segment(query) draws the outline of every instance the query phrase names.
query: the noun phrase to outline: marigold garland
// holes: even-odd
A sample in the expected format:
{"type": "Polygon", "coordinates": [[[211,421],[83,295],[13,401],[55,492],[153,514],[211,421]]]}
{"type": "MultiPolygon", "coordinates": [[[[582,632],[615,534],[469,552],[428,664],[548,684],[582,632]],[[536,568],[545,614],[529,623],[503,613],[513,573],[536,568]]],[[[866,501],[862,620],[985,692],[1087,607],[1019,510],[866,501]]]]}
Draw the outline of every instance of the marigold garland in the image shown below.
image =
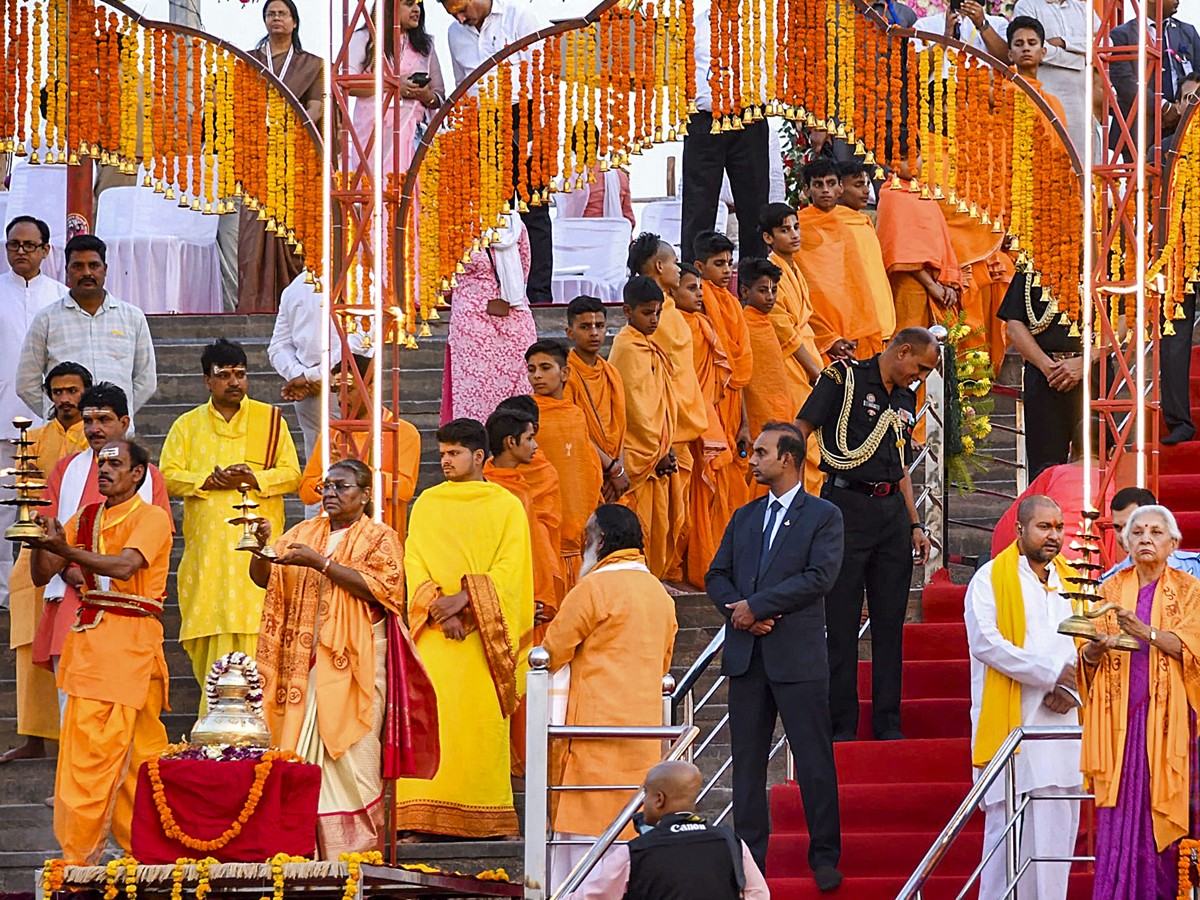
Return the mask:
{"type": "Polygon", "coordinates": [[[240,835],[245,825],[253,815],[262,797],[264,787],[276,761],[302,763],[303,759],[291,751],[272,750],[265,753],[255,767],[254,779],[243,807],[234,821],[218,838],[211,840],[198,840],[184,833],[177,823],[166,799],[160,768],[161,757],[153,758],[147,762],[147,770],[153,791],[153,799],[165,836],[192,850],[208,852],[220,850],[240,835]]]}

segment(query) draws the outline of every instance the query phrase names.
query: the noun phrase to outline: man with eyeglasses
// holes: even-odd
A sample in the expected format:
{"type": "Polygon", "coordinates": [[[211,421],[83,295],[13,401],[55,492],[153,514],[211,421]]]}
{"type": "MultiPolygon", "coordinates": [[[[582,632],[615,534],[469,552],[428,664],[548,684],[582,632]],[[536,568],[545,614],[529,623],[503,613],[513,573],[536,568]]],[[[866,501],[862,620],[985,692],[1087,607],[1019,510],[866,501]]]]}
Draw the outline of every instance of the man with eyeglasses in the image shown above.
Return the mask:
{"type": "MultiPolygon", "coordinates": [[[[66,286],[44,274],[41,268],[49,253],[50,229],[45,222],[30,216],[18,216],[7,224],[5,249],[10,270],[0,275],[0,406],[0,431],[8,435],[13,417],[28,415],[26,405],[16,388],[19,352],[36,314],[66,293],[66,286]]],[[[7,608],[9,596],[8,583],[13,561],[12,553],[0,551],[0,608],[7,608]]],[[[0,531],[16,521],[16,507],[0,507],[0,531]]],[[[12,465],[12,449],[7,443],[0,450],[0,468],[12,465]]],[[[38,380],[39,418],[45,398],[38,380]]]]}
{"type": "Polygon", "coordinates": [[[84,365],[97,381],[111,381],[124,391],[134,415],[157,390],[156,358],[145,314],[138,308],[115,297],[106,291],[106,244],[93,235],[74,236],[65,247],[67,286],[69,290],[41,310],[33,319],[20,352],[16,383],[18,395],[35,415],[42,416],[51,410],[43,389],[45,375],[60,362],[71,361],[84,365]]]}
{"type": "Polygon", "coordinates": [[[202,686],[214,660],[236,650],[255,656],[265,592],[251,580],[244,556],[233,549],[240,533],[226,522],[244,490],[277,535],[284,533],[284,495],[296,491],[301,473],[293,440],[278,408],[248,397],[247,356],[241,345],[221,338],[205,348],[200,361],[210,401],[183,414],[171,426],[159,458],[170,495],[184,498],[184,552],[178,567],[178,600],[181,614],[180,641],[191,658],[195,676],[202,686]]]}

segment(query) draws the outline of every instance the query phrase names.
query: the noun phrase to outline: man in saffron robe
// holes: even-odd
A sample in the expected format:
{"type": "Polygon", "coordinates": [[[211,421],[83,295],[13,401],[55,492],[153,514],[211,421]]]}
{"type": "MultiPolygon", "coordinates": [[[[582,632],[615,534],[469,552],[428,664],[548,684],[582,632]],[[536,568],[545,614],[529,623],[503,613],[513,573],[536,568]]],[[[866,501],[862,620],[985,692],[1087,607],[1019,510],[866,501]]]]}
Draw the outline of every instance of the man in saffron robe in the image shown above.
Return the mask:
{"type": "Polygon", "coordinates": [[[624,386],[627,417],[626,458],[631,487],[625,503],[637,512],[645,542],[647,564],[656,578],[666,578],[674,557],[675,536],[670,515],[670,478],[677,466],[672,447],[676,420],[676,404],[673,392],[670,361],[666,353],[650,339],[658,325],[663,295],[657,284],[647,276],[633,275],[624,287],[624,312],[628,323],[615,337],[609,360],[620,374],[624,386]]]}
{"type": "MultiPolygon", "coordinates": [[[[729,289],[733,273],[732,260],[733,244],[726,236],[710,230],[697,236],[695,244],[696,267],[702,278],[704,313],[719,337],[728,360],[730,374],[721,397],[713,402],[721,424],[730,440],[734,466],[741,482],[731,485],[735,493],[728,499],[732,510],[750,499],[747,484],[749,474],[748,459],[752,441],[743,391],[754,371],[749,335],[741,305],[729,289]]],[[[716,536],[722,534],[724,523],[713,525],[716,536]]]]}
{"type": "Polygon", "coordinates": [[[720,337],[706,315],[699,272],[693,265],[684,264],[678,303],[692,332],[695,370],[704,390],[709,426],[693,444],[693,458],[696,466],[689,490],[692,526],[686,550],[685,573],[689,584],[703,585],[706,572],[717,549],[723,528],[733,514],[733,504],[728,498],[742,490],[748,492],[733,461],[736,450],[736,436],[726,431],[716,407],[724,397],[730,378],[730,364],[720,337]]]}
{"type": "Polygon", "coordinates": [[[673,246],[656,234],[644,232],[631,242],[627,262],[630,273],[646,275],[653,278],[665,295],[658,328],[651,337],[667,354],[671,361],[677,409],[674,451],[678,470],[671,476],[671,494],[670,517],[676,532],[675,552],[667,579],[682,586],[684,579],[682,560],[691,529],[690,506],[690,484],[696,463],[692,455],[693,442],[701,437],[708,427],[708,414],[702,391],[694,369],[691,331],[677,305],[682,273],[681,265],[673,246]]]}
{"type": "Polygon", "coordinates": [[[623,383],[616,369],[599,354],[606,336],[606,312],[602,302],[595,297],[579,296],[568,303],[566,335],[573,345],[568,355],[568,369],[563,396],[580,408],[587,421],[589,433],[600,457],[604,474],[603,496],[606,501],[615,502],[629,490],[629,477],[625,470],[624,451],[626,420],[623,383]]]}
{"type": "Polygon", "coordinates": [[[562,504],[561,549],[565,583],[568,591],[578,577],[587,521],[594,509],[602,502],[603,470],[597,449],[590,436],[585,414],[573,403],[563,398],[567,371],[567,351],[559,341],[541,340],[530,346],[525,354],[529,379],[539,411],[539,446],[558,474],[562,504]]]}
{"type": "MultiPolygon", "coordinates": [[[[1057,633],[1058,624],[1072,614],[1072,605],[1062,593],[1074,587],[1067,579],[1078,576],[1061,554],[1064,533],[1063,512],[1050,497],[1033,494],[1022,501],[1005,549],[977,571],[968,586],[964,615],[971,658],[972,761],[977,771],[992,759],[1013,728],[1024,726],[1075,726],[1079,700],[1075,693],[1075,648],[1072,638],[1057,633]]],[[[1082,782],[1078,759],[1068,744],[1048,741],[1024,742],[1014,761],[1018,793],[1058,795],[1081,792],[1082,782]]],[[[1072,856],[1078,830],[1079,800],[1042,798],[1028,804],[1018,835],[1021,858],[1072,856]]],[[[995,849],[981,875],[980,900],[1004,897],[1005,880],[1003,833],[1006,822],[1003,784],[996,782],[985,794],[984,856],[995,849]]],[[[1037,862],[1026,871],[1019,883],[1019,895],[1052,900],[1066,897],[1070,863],[1037,862]]]]}
{"type": "MultiPolygon", "coordinates": [[[[777,288],[782,271],[779,267],[764,258],[746,257],[739,262],[738,290],[749,332],[754,365],[752,378],[744,391],[751,434],[758,435],[766,421],[786,421],[794,415],[791,391],[782,389],[788,383],[783,352],[770,316],[777,301],[777,288]]],[[[766,492],[762,485],[756,485],[751,492],[758,497],[766,492]]]]}
{"type": "MultiPolygon", "coordinates": [[[[813,311],[808,286],[798,262],[798,255],[802,242],[797,212],[786,203],[772,203],[765,207],[759,220],[764,242],[772,249],[768,259],[781,269],[776,301],[770,312],[770,319],[783,352],[785,369],[793,403],[798,411],[807,399],[823,367],[822,355],[817,347],[811,321],[813,311]]],[[[825,478],[819,467],[820,457],[816,442],[809,439],[804,473],[805,491],[818,495],[825,478]]],[[[784,419],[790,420],[794,413],[784,419]]]]}
{"type": "MultiPolygon", "coordinates": [[[[19,759],[43,758],[46,754],[44,741],[59,739],[59,707],[53,674],[33,662],[33,641],[43,605],[43,590],[33,584],[30,568],[30,549],[21,548],[10,577],[10,630],[9,645],[15,652],[17,734],[26,737],[25,743],[0,755],[0,764],[19,759]]],[[[79,405],[83,393],[92,386],[92,378],[87,369],[77,363],[65,362],[57,365],[47,375],[44,388],[54,407],[54,414],[46,424],[26,433],[37,459],[34,464],[44,477],[49,475],[59,460],[87,448],[79,405]]]]}
{"type": "MultiPolygon", "coordinates": [[[[384,503],[383,510],[384,522],[397,532],[403,543],[407,527],[407,508],[414,496],[419,475],[421,449],[419,432],[410,422],[394,416],[386,407],[382,412],[384,425],[380,466],[384,503]]],[[[370,417],[370,359],[354,356],[356,372],[334,375],[330,386],[335,399],[345,390],[346,419],[365,419],[370,417]]],[[[372,437],[369,431],[349,431],[331,425],[331,464],[343,458],[358,459],[371,464],[372,437]]],[[[318,435],[302,473],[298,493],[305,505],[322,504],[321,489],[324,477],[321,465],[324,436],[318,435]]]]}
{"type": "Polygon", "coordinates": [[[842,183],[836,167],[829,159],[817,158],[805,167],[804,176],[811,204],[798,213],[802,247],[795,257],[808,286],[813,310],[810,322],[817,347],[826,361],[845,358],[866,359],[882,351],[885,341],[895,330],[895,314],[878,240],[870,221],[865,215],[838,204],[842,183]]]}
{"type": "MultiPolygon", "coordinates": [[[[1015,70],[1039,93],[1062,123],[1067,126],[1068,122],[1061,99],[1045,89],[1038,76],[1040,67],[1047,54],[1045,31],[1042,22],[1032,16],[1018,15],[1010,21],[1006,36],[1010,59],[1015,70]]],[[[1039,128],[1049,128],[1049,124],[1039,117],[1039,128]]],[[[1069,123],[1076,130],[1080,127],[1077,123],[1069,123]]],[[[1082,154],[1082,143],[1076,149],[1082,154]]]]}
{"type": "Polygon", "coordinates": [[[164,751],[169,741],[159,713],[167,706],[168,672],[163,652],[162,614],[172,541],[171,516],[138,496],[138,488],[148,475],[148,451],[130,440],[108,442],[98,453],[99,489],[105,501],[84,507],[63,526],[54,518],[41,519],[46,535],[34,541],[31,562],[34,583],[44,585],[69,565],[79,566],[84,578],[83,596],[76,623],[66,641],[58,683],[68,698],[63,718],[56,776],[54,830],[65,860],[72,865],[96,865],[110,835],[129,853],[134,794],[140,764],[164,751]]]}
{"type": "Polygon", "coordinates": [[[190,657],[196,679],[202,686],[214,661],[235,650],[254,657],[262,615],[263,590],[252,582],[243,556],[234,549],[238,533],[226,522],[244,487],[250,499],[259,504],[258,514],[268,519],[275,534],[284,532],[284,495],[297,489],[301,474],[293,441],[278,408],[249,398],[245,351],[240,345],[221,338],[206,348],[200,361],[211,401],[182,415],[170,428],[159,458],[171,495],[184,498],[184,552],[178,568],[178,599],[182,618],[179,639],[190,657]]]}
{"type": "Polygon", "coordinates": [[[943,201],[939,206],[949,229],[952,246],[962,272],[962,287],[960,302],[966,324],[979,334],[967,338],[961,346],[970,349],[981,347],[987,349],[994,371],[1002,364],[1006,345],[1003,324],[996,316],[1014,271],[1011,259],[1001,248],[1004,236],[965,212],[961,212],[952,204],[943,201]]]}
{"type": "MultiPolygon", "coordinates": [[[[648,568],[640,523],[628,508],[608,504],[599,507],[589,522],[584,574],[564,603],[562,614],[550,625],[541,646],[549,653],[551,672],[570,664],[566,725],[656,726],[662,723],[662,679],[670,670],[677,626],[674,602],[648,568]]],[[[646,770],[662,757],[659,746],[653,742],[580,740],[564,742],[560,785],[620,785],[637,783],[637,772],[646,770]]],[[[628,800],[631,792],[602,790],[560,792],[553,814],[553,828],[560,838],[600,835],[628,800]]],[[[561,884],[587,847],[567,846],[552,854],[551,885],[561,884]]],[[[625,837],[635,836],[631,827],[625,837]]]]}
{"type": "Polygon", "coordinates": [[[402,778],[396,782],[398,830],[475,838],[516,835],[519,831],[510,778],[509,720],[524,690],[526,662],[519,646],[533,628],[534,612],[530,533],[522,502],[503,487],[483,480],[488,435],[480,423],[460,418],[444,425],[437,434],[445,483],[424,490],[414,504],[405,557],[409,628],[437,695],[441,766],[431,781],[402,778]]]}
{"type": "MultiPolygon", "coordinates": [[[[79,402],[84,434],[89,448],[59,460],[49,476],[43,499],[50,501],[50,505],[42,508],[42,514],[66,521],[86,506],[103,502],[98,480],[98,452],[111,441],[119,440],[127,434],[130,422],[128,401],[123,390],[110,382],[98,382],[86,390],[79,402]]],[[[32,645],[32,659],[35,665],[57,673],[67,638],[76,622],[83,579],[78,567],[69,567],[59,575],[53,576],[43,590],[44,603],[32,645]]],[[[171,514],[170,502],[163,475],[150,463],[147,476],[137,490],[141,499],[171,514]]],[[[67,699],[60,689],[59,694],[60,713],[67,699]]]]}
{"type": "MultiPolygon", "coordinates": [[[[376,850],[384,820],[381,737],[385,706],[399,698],[387,696],[388,615],[401,616],[404,599],[403,546],[393,528],[370,519],[372,471],[356,459],[332,464],[322,486],[323,515],[299,523],[272,543],[275,559],[250,554],[249,575],[266,593],[256,661],[264,678],[264,713],[275,745],[297,753],[322,769],[317,826],[319,856],[336,860],[340,853],[376,850]]],[[[400,690],[432,690],[411,653],[407,681],[400,690]]],[[[254,528],[261,548],[272,542],[271,524],[264,518],[254,528]]],[[[423,761],[430,775],[437,767],[437,759],[423,761]]]]}
{"type": "Polygon", "coordinates": [[[895,307],[896,328],[923,327],[944,323],[948,315],[958,307],[962,275],[952,244],[949,229],[939,208],[940,202],[913,191],[910,186],[915,183],[906,163],[901,163],[897,175],[880,192],[876,228],[895,307]]]}

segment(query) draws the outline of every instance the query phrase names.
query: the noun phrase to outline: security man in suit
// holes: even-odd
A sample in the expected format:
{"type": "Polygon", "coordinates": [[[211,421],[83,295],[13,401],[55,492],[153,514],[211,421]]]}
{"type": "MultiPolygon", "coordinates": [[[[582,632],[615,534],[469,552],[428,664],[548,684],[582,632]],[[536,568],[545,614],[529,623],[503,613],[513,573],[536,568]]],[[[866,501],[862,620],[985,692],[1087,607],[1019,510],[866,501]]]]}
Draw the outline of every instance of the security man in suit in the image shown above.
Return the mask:
{"type": "Polygon", "coordinates": [[[928,329],[916,327],[899,331],[883,352],[867,360],[837,361],[824,370],[795,422],[806,439],[815,432],[821,453],[821,469],[829,474],[821,495],[840,510],[845,520],[845,545],[841,572],[825,600],[830,686],[830,706],[834,741],[854,740],[858,730],[858,634],[865,587],[871,622],[872,656],[872,725],[875,736],[882,740],[902,739],[900,720],[903,628],[914,561],[924,564],[931,547],[916,509],[908,467],[913,457],[911,437],[916,420],[916,382],[922,382],[938,364],[941,347],[928,329]]]}
{"type": "Polygon", "coordinates": [[[728,699],[733,767],[733,810],[736,833],[749,847],[760,868],[765,867],[769,828],[767,793],[768,756],[777,715],[781,718],[791,747],[810,836],[808,860],[820,891],[836,890],[843,877],[837,868],[841,846],[836,769],[833,755],[825,638],[824,597],[836,580],[842,563],[843,521],[837,506],[805,493],[802,478],[807,444],[797,428],[790,423],[768,422],[757,437],[749,465],[756,481],[769,488],[769,493],[735,511],[705,579],[708,596],[727,620],[721,672],[729,678],[728,699]]]}

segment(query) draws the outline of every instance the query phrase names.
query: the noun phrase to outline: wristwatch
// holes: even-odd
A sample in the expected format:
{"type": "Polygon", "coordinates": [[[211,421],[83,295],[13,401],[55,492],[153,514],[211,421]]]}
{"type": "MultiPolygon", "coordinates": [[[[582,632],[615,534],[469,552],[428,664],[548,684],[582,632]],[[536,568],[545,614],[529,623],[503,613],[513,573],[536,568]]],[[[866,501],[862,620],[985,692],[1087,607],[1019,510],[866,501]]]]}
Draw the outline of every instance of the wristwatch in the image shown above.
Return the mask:
{"type": "Polygon", "coordinates": [[[927,533],[927,528],[923,523],[919,522],[911,523],[910,529],[911,531],[920,530],[927,533]]]}
{"type": "Polygon", "coordinates": [[[978,31],[982,33],[990,29],[991,27],[990,23],[985,16],[983,23],[977,27],[978,31]]]}
{"type": "Polygon", "coordinates": [[[1157,637],[1157,633],[1155,629],[1151,628],[1149,634],[1149,644],[1155,644],[1157,637]]]}

